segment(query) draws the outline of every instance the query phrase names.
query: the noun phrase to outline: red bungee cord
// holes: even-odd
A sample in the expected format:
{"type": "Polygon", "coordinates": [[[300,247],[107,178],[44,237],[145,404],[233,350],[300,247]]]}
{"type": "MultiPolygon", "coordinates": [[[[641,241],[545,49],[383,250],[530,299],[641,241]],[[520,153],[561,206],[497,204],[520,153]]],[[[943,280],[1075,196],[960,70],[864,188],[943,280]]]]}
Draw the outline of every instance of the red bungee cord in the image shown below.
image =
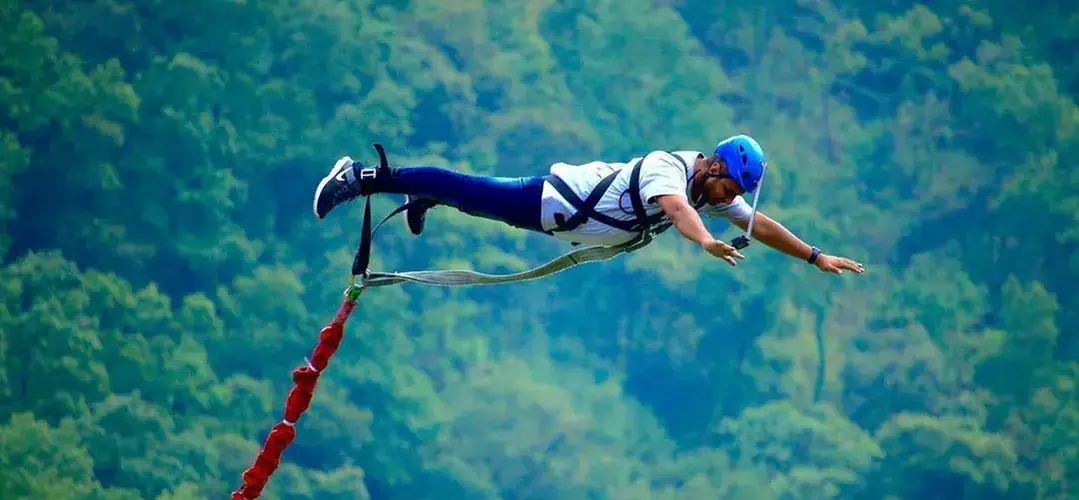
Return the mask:
{"type": "MultiPolygon", "coordinates": [[[[284,450],[291,444],[296,434],[295,425],[310,404],[318,379],[341,343],[345,324],[352,313],[360,296],[367,286],[362,281],[358,285],[355,278],[369,276],[368,269],[373,235],[370,197],[366,197],[360,243],[353,259],[351,278],[345,292],[345,298],[332,321],[321,330],[318,342],[310,358],[305,365],[296,368],[293,372],[294,386],[287,396],[283,420],[272,428],[254,462],[242,475],[243,485],[232,493],[231,500],[253,500],[261,495],[269,478],[278,467],[284,450]]],[[[378,152],[381,169],[388,169],[388,160],[383,146],[377,143],[372,146],[378,152]]],[[[390,214],[386,219],[404,211],[408,205],[404,205],[390,214]]]]}
{"type": "Polygon", "coordinates": [[[293,370],[294,385],[287,397],[283,420],[272,428],[254,462],[242,475],[243,485],[232,493],[231,500],[252,500],[260,496],[269,478],[277,469],[284,449],[290,445],[296,434],[295,426],[301,416],[308,408],[320,375],[341,343],[345,324],[353,311],[363,288],[352,285],[346,292],[346,297],[336,313],[332,321],[321,330],[318,342],[310,358],[306,364],[293,370]]]}

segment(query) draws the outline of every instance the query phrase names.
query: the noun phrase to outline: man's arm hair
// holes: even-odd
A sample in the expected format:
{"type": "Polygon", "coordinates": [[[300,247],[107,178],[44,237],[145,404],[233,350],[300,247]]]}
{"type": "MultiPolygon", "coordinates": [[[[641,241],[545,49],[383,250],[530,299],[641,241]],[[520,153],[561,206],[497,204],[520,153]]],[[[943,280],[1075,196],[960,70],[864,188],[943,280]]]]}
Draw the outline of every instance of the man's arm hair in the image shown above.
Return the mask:
{"type": "Polygon", "coordinates": [[[662,195],[655,198],[656,200],[671,221],[673,226],[687,239],[701,245],[713,241],[713,237],[704,224],[698,212],[690,205],[685,197],[680,195],[662,195]]]}

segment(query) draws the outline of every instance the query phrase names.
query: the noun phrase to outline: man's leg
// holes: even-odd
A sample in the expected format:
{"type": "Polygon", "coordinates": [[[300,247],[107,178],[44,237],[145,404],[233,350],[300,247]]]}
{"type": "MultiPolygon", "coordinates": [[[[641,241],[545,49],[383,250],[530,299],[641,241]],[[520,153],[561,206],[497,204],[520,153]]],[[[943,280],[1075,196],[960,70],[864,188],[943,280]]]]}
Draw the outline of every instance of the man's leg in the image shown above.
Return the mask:
{"type": "Polygon", "coordinates": [[[447,205],[474,216],[500,221],[515,227],[543,232],[540,222],[540,207],[543,183],[543,177],[510,178],[506,177],[490,177],[461,173],[447,169],[428,166],[390,168],[385,171],[376,167],[367,167],[346,157],[340,160],[320,184],[315,196],[314,209],[316,216],[321,219],[338,204],[363,196],[379,193],[402,194],[422,201],[409,216],[410,227],[416,219],[422,221],[423,211],[435,205],[447,205]]]}
{"type": "Polygon", "coordinates": [[[446,205],[470,215],[503,222],[514,227],[543,232],[540,222],[543,177],[493,177],[462,173],[442,168],[429,166],[395,168],[392,180],[383,192],[405,194],[433,205],[446,205]]]}

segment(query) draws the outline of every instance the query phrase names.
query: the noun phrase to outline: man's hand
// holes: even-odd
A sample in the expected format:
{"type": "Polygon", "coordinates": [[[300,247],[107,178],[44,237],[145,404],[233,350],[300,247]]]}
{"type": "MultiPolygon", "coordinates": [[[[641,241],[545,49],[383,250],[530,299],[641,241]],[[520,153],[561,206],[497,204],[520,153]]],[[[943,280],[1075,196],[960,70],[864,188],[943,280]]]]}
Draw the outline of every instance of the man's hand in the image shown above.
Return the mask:
{"type": "Polygon", "coordinates": [[[701,244],[702,247],[711,254],[716,257],[722,258],[727,261],[730,265],[734,266],[738,265],[734,258],[740,259],[744,259],[744,256],[734,247],[720,240],[712,239],[701,244]]]}
{"type": "Polygon", "coordinates": [[[735,259],[744,259],[743,255],[734,247],[714,238],[704,225],[697,211],[690,205],[684,196],[676,195],[662,195],[656,199],[673,224],[685,238],[699,245],[712,255],[723,259],[733,266],[737,265],[735,259]]]}
{"type": "Polygon", "coordinates": [[[822,271],[841,275],[845,269],[860,274],[865,271],[862,264],[847,258],[821,254],[815,263],[816,267],[822,271]]]}

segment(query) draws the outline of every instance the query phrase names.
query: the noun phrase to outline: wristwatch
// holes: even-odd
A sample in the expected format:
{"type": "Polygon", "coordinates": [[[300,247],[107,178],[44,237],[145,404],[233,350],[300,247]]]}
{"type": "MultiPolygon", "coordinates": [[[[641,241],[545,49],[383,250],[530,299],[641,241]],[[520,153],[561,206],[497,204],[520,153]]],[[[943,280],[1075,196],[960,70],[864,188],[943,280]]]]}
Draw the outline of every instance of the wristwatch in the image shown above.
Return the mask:
{"type": "Polygon", "coordinates": [[[807,260],[807,262],[814,265],[818,258],[821,253],[821,250],[815,246],[811,246],[811,255],[807,260]]]}

